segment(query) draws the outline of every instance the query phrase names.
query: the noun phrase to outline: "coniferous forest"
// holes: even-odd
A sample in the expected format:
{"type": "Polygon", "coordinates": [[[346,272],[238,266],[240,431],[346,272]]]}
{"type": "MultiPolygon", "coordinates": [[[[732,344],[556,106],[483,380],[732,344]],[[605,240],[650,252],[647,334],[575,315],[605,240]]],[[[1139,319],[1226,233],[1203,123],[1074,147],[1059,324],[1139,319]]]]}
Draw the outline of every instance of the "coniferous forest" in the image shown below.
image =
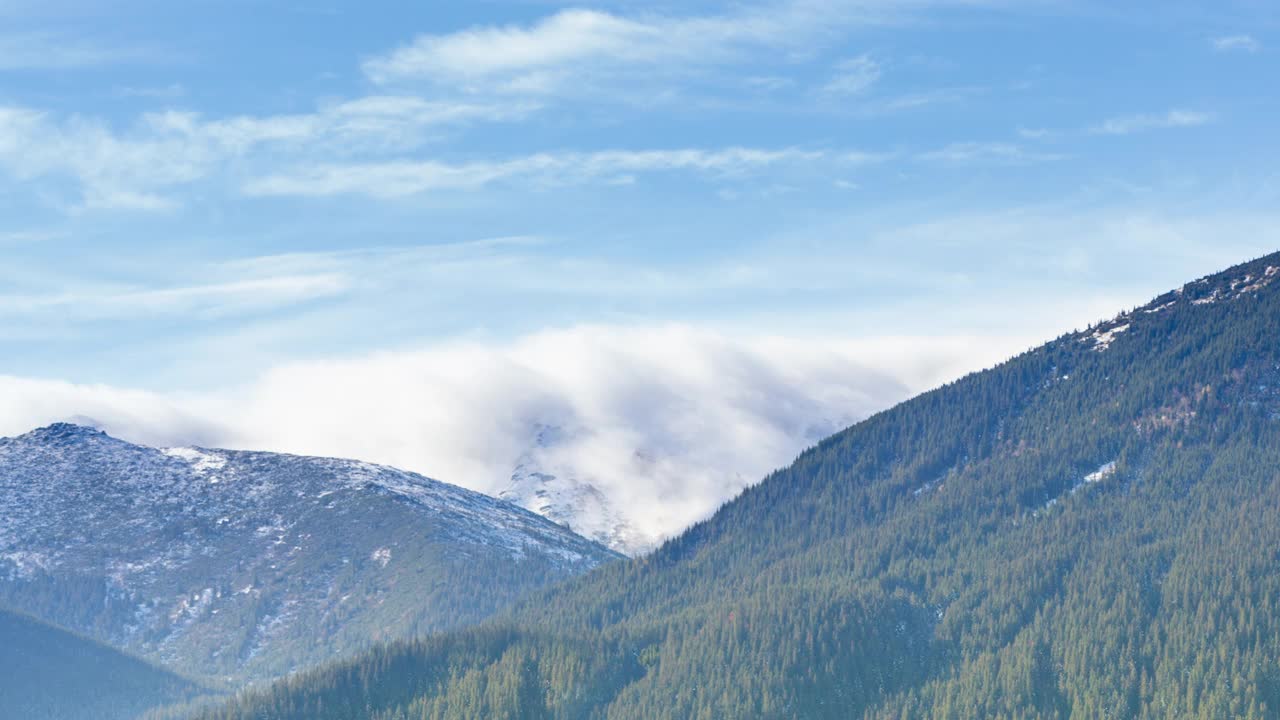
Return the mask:
{"type": "Polygon", "coordinates": [[[480,627],[379,647],[357,660],[301,674],[201,715],[202,720],[406,720],[460,718],[1183,718],[1274,718],[1280,714],[1280,295],[1280,253],[1186,285],[1146,305],[905,402],[827,439],[649,556],[615,563],[526,600],[480,627]]]}
{"type": "Polygon", "coordinates": [[[204,690],[190,681],[109,647],[46,624],[28,616],[0,609],[0,708],[2,717],[26,720],[128,720],[156,704],[174,703],[198,695],[204,690]]]}

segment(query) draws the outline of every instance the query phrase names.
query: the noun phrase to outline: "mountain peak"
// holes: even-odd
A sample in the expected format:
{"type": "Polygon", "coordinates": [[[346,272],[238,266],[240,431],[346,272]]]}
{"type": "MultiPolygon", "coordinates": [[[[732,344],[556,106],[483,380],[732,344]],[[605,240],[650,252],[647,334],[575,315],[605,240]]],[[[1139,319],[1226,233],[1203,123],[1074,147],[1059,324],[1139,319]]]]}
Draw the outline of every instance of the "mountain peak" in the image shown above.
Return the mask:
{"type": "Polygon", "coordinates": [[[94,426],[71,421],[60,421],[29,431],[18,438],[41,442],[66,442],[95,437],[109,438],[106,432],[94,426]]]}

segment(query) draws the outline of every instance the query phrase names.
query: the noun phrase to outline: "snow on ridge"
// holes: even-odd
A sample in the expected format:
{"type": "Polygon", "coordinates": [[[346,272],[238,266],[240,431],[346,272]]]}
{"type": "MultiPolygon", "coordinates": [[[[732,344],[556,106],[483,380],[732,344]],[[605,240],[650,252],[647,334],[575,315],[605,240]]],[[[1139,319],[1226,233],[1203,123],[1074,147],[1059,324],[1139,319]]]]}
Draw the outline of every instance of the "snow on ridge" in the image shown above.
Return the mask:
{"type": "Polygon", "coordinates": [[[356,489],[372,485],[422,506],[466,520],[479,541],[505,548],[513,557],[522,558],[529,547],[556,555],[569,562],[576,564],[587,559],[582,551],[591,541],[535,513],[508,501],[393,467],[361,461],[332,458],[303,458],[333,472],[344,487],[356,489]]]}
{"type": "Polygon", "coordinates": [[[36,570],[46,570],[54,564],[47,554],[39,552],[17,550],[0,554],[0,561],[6,561],[12,564],[17,577],[25,578],[34,575],[36,570]]]}
{"type": "MultiPolygon", "coordinates": [[[[227,458],[223,455],[193,447],[177,447],[159,449],[163,454],[186,461],[191,467],[194,472],[200,475],[205,475],[225,468],[227,464],[227,458]]],[[[211,482],[218,482],[215,477],[211,482]]]]}
{"type": "Polygon", "coordinates": [[[1121,324],[1115,325],[1105,330],[1101,328],[1096,328],[1092,334],[1081,339],[1082,343],[1091,340],[1095,343],[1092,349],[1098,352],[1102,352],[1108,349],[1117,336],[1130,328],[1130,323],[1126,322],[1121,324]]]}
{"type": "MultiPolygon", "coordinates": [[[[449,519],[442,525],[455,539],[490,547],[517,558],[533,551],[577,566],[600,558],[590,541],[547,519],[506,501],[396,468],[355,460],[263,452],[184,447],[154,448],[129,443],[76,426],[57,426],[0,443],[0,489],[10,482],[35,493],[33,485],[17,480],[31,472],[81,483],[101,471],[122,479],[120,502],[129,494],[142,493],[176,503],[227,532],[246,524],[256,540],[284,540],[276,536],[288,529],[282,517],[264,525],[263,521],[281,508],[292,508],[302,495],[319,499],[341,490],[367,491],[376,488],[408,500],[423,510],[449,519]],[[226,481],[230,476],[238,479],[236,492],[230,493],[226,481]],[[88,461],[91,475],[81,475],[80,464],[88,461]]],[[[0,551],[27,549],[19,531],[25,519],[51,513],[61,521],[74,522],[84,508],[60,502],[26,502],[21,496],[6,498],[0,493],[0,551]],[[10,506],[23,511],[2,516],[10,506]]],[[[166,521],[143,513],[125,525],[145,533],[166,521]]],[[[116,566],[117,574],[133,575],[146,570],[134,561],[116,566]]],[[[11,559],[0,558],[0,565],[38,570],[39,564],[11,559]]],[[[81,492],[80,485],[70,485],[69,492],[81,492]]]]}
{"type": "Polygon", "coordinates": [[[1095,471],[1084,476],[1084,482],[1089,483],[1095,483],[1107,478],[1114,474],[1116,470],[1117,462],[1113,460],[1102,465],[1095,471]]]}

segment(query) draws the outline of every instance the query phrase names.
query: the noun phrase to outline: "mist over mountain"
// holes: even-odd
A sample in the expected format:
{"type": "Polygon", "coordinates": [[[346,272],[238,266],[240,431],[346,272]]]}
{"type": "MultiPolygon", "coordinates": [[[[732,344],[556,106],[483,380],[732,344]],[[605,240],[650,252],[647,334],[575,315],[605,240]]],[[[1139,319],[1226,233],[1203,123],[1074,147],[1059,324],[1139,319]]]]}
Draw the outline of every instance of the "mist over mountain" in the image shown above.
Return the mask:
{"type": "Polygon", "coordinates": [[[1185,285],[1149,303],[889,409],[832,436],[648,556],[614,564],[525,599],[515,609],[477,627],[378,648],[360,659],[314,671],[201,715],[208,720],[370,718],[851,718],[1274,717],[1280,705],[1280,578],[1275,572],[1280,520],[1280,252],[1185,285]]]}
{"type": "Polygon", "coordinates": [[[296,362],[272,369],[250,386],[172,395],[115,388],[0,377],[0,425],[17,435],[35,425],[77,417],[118,437],[148,445],[192,445],[360,458],[414,471],[490,495],[506,494],[537,513],[546,505],[538,492],[560,496],[549,517],[605,542],[630,553],[648,547],[702,519],[746,487],[835,430],[968,370],[986,366],[1031,343],[1019,338],[877,338],[853,340],[741,337],[683,326],[627,329],[588,327],[549,331],[507,342],[458,342],[425,349],[318,362],[296,362]],[[551,485],[533,481],[533,474],[556,477],[551,485]]]}

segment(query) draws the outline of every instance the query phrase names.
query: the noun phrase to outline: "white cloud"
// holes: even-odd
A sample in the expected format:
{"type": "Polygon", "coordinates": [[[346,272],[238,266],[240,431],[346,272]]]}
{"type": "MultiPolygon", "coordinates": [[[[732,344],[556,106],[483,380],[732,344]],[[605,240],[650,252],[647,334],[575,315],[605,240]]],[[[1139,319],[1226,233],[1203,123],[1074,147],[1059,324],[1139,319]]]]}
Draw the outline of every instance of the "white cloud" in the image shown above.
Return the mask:
{"type": "MultiPolygon", "coordinates": [[[[293,195],[316,196],[357,193],[381,197],[399,197],[437,190],[460,190],[475,189],[503,180],[520,179],[544,183],[573,183],[600,178],[609,180],[630,177],[631,173],[675,171],[679,170],[730,176],[769,166],[824,159],[826,153],[792,148],[768,149],[734,147],[718,150],[692,149],[634,151],[611,150],[583,153],[541,153],[501,161],[452,164],[435,161],[396,161],[380,163],[322,164],[252,179],[243,188],[249,195],[293,195]]],[[[849,158],[861,157],[854,153],[849,158]]]]}
{"type": "Polygon", "coordinates": [[[519,455],[529,449],[539,426],[560,426],[570,440],[552,449],[546,460],[598,485],[644,534],[668,535],[709,514],[719,505],[826,434],[927,387],[1002,358],[1022,345],[982,338],[873,338],[856,341],[817,338],[735,337],[683,326],[628,328],[594,326],[543,332],[499,343],[454,342],[414,351],[382,353],[354,359],[295,363],[274,368],[248,386],[211,395],[168,395],[0,376],[0,434],[16,434],[45,423],[76,416],[89,417],[126,439],[164,445],[191,443],[351,457],[395,465],[489,493],[503,490],[519,455]]]}
{"type": "MultiPolygon", "coordinates": [[[[793,148],[766,149],[745,147],[538,153],[507,159],[453,163],[432,159],[398,159],[413,155],[434,127],[478,120],[498,121],[528,113],[534,106],[433,102],[410,96],[372,96],[322,107],[314,113],[207,120],[194,113],[171,111],[144,114],[128,130],[118,131],[97,120],[76,117],[58,118],[52,114],[19,107],[0,107],[0,166],[19,180],[70,178],[81,195],[81,207],[158,210],[175,206],[174,190],[222,172],[240,175],[240,189],[248,195],[327,195],[357,193],[380,197],[396,197],[443,189],[477,189],[502,180],[521,179],[542,184],[577,183],[595,179],[616,183],[633,182],[637,173],[680,171],[732,176],[769,166],[815,161],[828,157],[826,152],[793,148]],[[274,172],[268,169],[291,163],[293,168],[274,172]]],[[[863,163],[873,156],[851,152],[829,155],[835,163],[863,163]]]]}
{"type": "Polygon", "coordinates": [[[1066,157],[1060,154],[1030,151],[1017,144],[1001,142],[957,142],[939,149],[922,153],[917,156],[920,160],[953,164],[977,164],[988,163],[1017,165],[1058,160],[1066,157]]]}
{"type": "Polygon", "coordinates": [[[532,92],[559,89],[566,75],[584,75],[603,66],[652,66],[668,63],[707,65],[722,62],[743,46],[787,39],[794,41],[796,33],[809,34],[815,29],[809,25],[814,12],[797,5],[735,15],[682,18],[652,16],[628,18],[600,11],[577,9],[563,10],[528,26],[484,26],[442,35],[423,34],[407,45],[364,62],[365,73],[377,83],[428,80],[467,87],[532,92]]]}
{"type": "Polygon", "coordinates": [[[0,435],[13,436],[52,422],[67,421],[100,425],[120,437],[158,445],[189,444],[216,444],[218,439],[227,437],[227,428],[218,426],[187,406],[191,398],[179,395],[170,396],[147,391],[127,389],[97,384],[79,384],[56,380],[28,378],[0,375],[0,435]]]}
{"type": "MultiPolygon", "coordinates": [[[[625,15],[589,9],[566,9],[526,25],[477,26],[450,33],[417,35],[409,44],[365,61],[362,68],[371,80],[378,84],[431,83],[472,92],[547,94],[616,87],[620,74],[636,82],[651,80],[653,76],[678,77],[750,61],[762,51],[773,51],[784,61],[808,56],[850,28],[906,22],[935,6],[997,4],[974,0],[781,0],[738,5],[730,12],[697,16],[678,16],[643,13],[625,15]]],[[[858,83],[874,82],[866,62],[845,67],[845,84],[851,89],[858,83]]]]}
{"type": "Polygon", "coordinates": [[[99,120],[75,116],[63,117],[22,107],[0,107],[0,166],[20,180],[65,176],[76,183],[85,207],[154,210],[173,206],[169,191],[211,175],[234,159],[256,154],[271,157],[323,154],[331,156],[401,152],[420,146],[434,128],[477,120],[498,121],[522,116],[532,106],[437,102],[406,96],[371,96],[324,106],[312,113],[266,116],[236,116],[209,121],[194,113],[171,111],[144,114],[128,130],[115,130],[99,120]]]}
{"type": "Polygon", "coordinates": [[[1250,35],[1244,34],[1238,34],[1236,35],[1223,36],[1212,38],[1212,44],[1214,49],[1220,52],[1239,52],[1256,53],[1262,49],[1261,43],[1255,38],[1250,35]]]}
{"type": "Polygon", "coordinates": [[[1057,131],[1052,130],[1045,128],[1034,128],[1018,127],[1016,131],[1019,137],[1029,140],[1040,140],[1053,137],[1057,135],[1057,131]]]}
{"type": "Polygon", "coordinates": [[[162,86],[119,86],[112,89],[113,94],[122,98],[143,98],[157,100],[170,100],[187,95],[186,87],[178,82],[162,86]]]}
{"type": "Polygon", "coordinates": [[[915,111],[942,105],[958,104],[987,91],[986,88],[970,86],[942,88],[866,99],[854,109],[857,114],[873,117],[915,111]]]}
{"type": "Polygon", "coordinates": [[[302,275],[280,275],[207,284],[165,287],[118,287],[86,288],[74,292],[40,295],[0,295],[0,316],[25,316],[55,313],[63,320],[129,319],[136,320],[157,315],[208,318],[287,305],[341,293],[348,288],[348,280],[339,273],[302,275]]]}
{"type": "Polygon", "coordinates": [[[863,55],[842,61],[836,65],[834,75],[822,88],[823,93],[830,96],[849,96],[860,95],[872,87],[880,78],[882,73],[880,64],[868,55],[863,55]]]}
{"type": "Polygon", "coordinates": [[[450,35],[420,35],[409,45],[398,49],[386,56],[369,59],[364,65],[365,72],[377,82],[434,75],[443,75],[462,78],[487,76],[514,71],[530,72],[567,63],[587,61],[594,56],[649,56],[662,51],[663,45],[654,26],[624,19],[602,12],[587,10],[565,10],[528,28],[512,26],[475,28],[450,35]]]}
{"type": "Polygon", "coordinates": [[[1163,114],[1140,114],[1112,117],[1090,130],[1093,134],[1114,135],[1126,135],[1147,130],[1195,127],[1208,124],[1215,119],[1214,115],[1204,112],[1179,109],[1175,109],[1163,114]]]}

